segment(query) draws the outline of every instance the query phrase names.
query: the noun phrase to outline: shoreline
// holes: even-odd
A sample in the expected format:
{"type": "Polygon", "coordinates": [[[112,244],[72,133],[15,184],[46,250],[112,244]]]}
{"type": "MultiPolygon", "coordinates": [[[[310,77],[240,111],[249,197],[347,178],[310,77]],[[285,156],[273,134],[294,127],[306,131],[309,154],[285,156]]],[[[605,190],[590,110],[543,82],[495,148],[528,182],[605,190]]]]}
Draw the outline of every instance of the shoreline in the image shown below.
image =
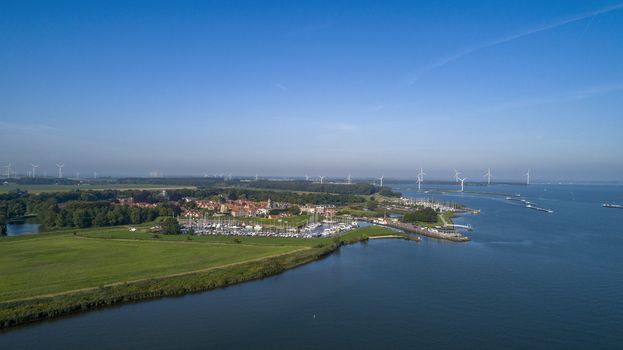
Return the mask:
{"type": "Polygon", "coordinates": [[[419,241],[418,237],[412,237],[407,234],[390,234],[383,232],[378,235],[364,233],[353,237],[346,234],[331,242],[324,241],[315,246],[273,256],[255,259],[199,270],[183,272],[165,276],[129,281],[120,281],[101,286],[0,302],[0,332],[8,331],[15,327],[103,308],[128,303],[158,299],[163,297],[183,295],[202,292],[277,275],[288,270],[319,260],[339,250],[341,246],[363,242],[371,239],[396,238],[419,241]]]}
{"type": "Polygon", "coordinates": [[[17,326],[120,304],[207,291],[232,285],[276,275],[287,270],[315,261],[336,251],[340,247],[335,242],[321,247],[311,248],[295,251],[277,256],[216,267],[202,272],[191,271],[176,275],[145,279],[132,282],[122,281],[99,287],[95,287],[77,291],[70,291],[50,296],[36,297],[3,302],[0,303],[0,329],[4,330],[17,326]]]}

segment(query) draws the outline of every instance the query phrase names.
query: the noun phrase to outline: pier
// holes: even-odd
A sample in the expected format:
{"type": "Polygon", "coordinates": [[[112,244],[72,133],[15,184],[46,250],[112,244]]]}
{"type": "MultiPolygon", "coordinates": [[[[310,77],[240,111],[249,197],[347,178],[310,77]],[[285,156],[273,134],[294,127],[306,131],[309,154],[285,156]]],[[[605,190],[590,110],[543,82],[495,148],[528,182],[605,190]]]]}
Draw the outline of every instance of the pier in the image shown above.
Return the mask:
{"type": "Polygon", "coordinates": [[[449,228],[453,229],[458,228],[465,229],[469,231],[473,230],[471,225],[450,224],[446,224],[443,226],[449,228]]]}
{"type": "Polygon", "coordinates": [[[456,242],[466,242],[470,240],[469,237],[453,230],[450,230],[439,227],[434,228],[419,226],[407,223],[393,222],[374,220],[367,218],[357,218],[356,220],[369,222],[381,226],[402,230],[409,233],[413,233],[432,238],[456,242]]]}

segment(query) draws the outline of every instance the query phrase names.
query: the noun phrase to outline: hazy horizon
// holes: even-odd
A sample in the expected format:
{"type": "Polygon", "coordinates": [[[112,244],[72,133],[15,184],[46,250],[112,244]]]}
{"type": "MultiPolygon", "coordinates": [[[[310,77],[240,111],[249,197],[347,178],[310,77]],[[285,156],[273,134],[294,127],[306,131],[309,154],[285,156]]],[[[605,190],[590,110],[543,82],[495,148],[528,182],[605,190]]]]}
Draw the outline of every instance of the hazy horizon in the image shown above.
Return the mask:
{"type": "Polygon", "coordinates": [[[534,181],[623,181],[623,35],[623,4],[615,1],[547,2],[387,2],[361,1],[355,6],[348,2],[148,2],[21,1],[0,3],[0,164],[11,162],[20,173],[26,173],[32,163],[40,165],[36,174],[57,174],[55,163],[65,162],[64,174],[131,176],[148,176],[151,171],[180,175],[227,174],[273,176],[336,176],[412,178],[422,166],[430,179],[451,180],[454,167],[476,182],[490,167],[495,179],[522,181],[529,168],[534,181]]]}

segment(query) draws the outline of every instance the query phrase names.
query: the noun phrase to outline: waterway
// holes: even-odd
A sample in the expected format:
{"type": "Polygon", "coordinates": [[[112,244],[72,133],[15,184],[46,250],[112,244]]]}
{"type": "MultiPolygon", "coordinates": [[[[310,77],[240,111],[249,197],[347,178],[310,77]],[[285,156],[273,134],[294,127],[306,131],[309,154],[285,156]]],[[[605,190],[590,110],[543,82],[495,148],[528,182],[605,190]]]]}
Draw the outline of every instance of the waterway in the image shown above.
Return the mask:
{"type": "Polygon", "coordinates": [[[528,209],[502,196],[452,193],[446,195],[405,191],[405,195],[429,197],[463,203],[482,212],[461,216],[454,222],[472,225],[471,242],[454,243],[425,238],[420,242],[386,239],[347,246],[329,257],[270,278],[203,293],[120,306],[17,328],[0,334],[0,349],[41,348],[83,349],[88,348],[179,348],[260,349],[293,348],[375,349],[410,348],[443,349],[451,348],[504,349],[546,348],[554,349],[623,348],[623,210],[601,208],[601,202],[623,203],[623,187],[615,185],[542,185],[520,186],[500,185],[488,187],[469,187],[465,189],[518,194],[541,207],[555,210],[552,214],[528,209]]]}

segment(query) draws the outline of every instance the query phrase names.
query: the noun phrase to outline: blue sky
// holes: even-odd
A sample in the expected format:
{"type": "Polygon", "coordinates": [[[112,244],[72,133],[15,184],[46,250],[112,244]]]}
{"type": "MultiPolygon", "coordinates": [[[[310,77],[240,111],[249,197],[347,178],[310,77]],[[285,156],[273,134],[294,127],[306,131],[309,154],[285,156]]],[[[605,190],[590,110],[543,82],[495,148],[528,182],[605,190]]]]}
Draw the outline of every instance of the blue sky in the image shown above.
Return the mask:
{"type": "Polygon", "coordinates": [[[535,179],[623,180],[623,4],[615,1],[242,1],[0,1],[0,163],[12,162],[22,172],[33,162],[53,173],[55,162],[66,162],[66,172],[145,175],[154,169],[169,174],[220,173],[278,175],[337,175],[414,177],[420,165],[433,177],[450,178],[455,167],[471,178],[480,177],[489,166],[497,178],[518,178],[530,168],[535,179]]]}

